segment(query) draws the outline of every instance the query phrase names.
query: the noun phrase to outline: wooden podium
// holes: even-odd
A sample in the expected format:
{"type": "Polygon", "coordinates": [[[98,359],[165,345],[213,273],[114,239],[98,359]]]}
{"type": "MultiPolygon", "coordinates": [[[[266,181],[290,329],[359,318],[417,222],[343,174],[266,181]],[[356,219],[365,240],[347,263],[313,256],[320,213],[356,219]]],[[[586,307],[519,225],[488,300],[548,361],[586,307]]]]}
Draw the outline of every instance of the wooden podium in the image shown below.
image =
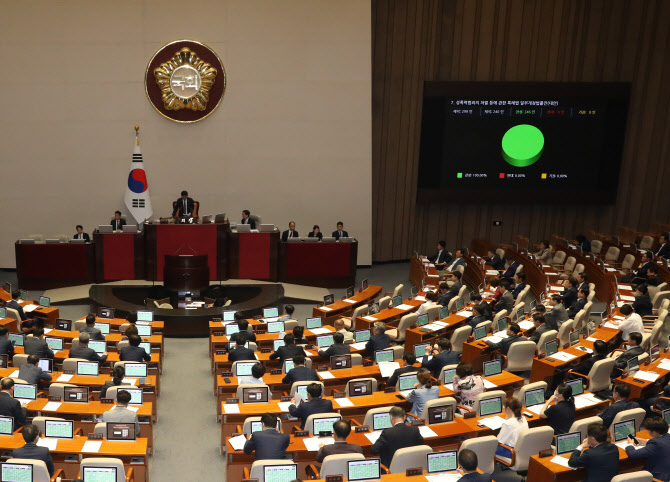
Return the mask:
{"type": "Polygon", "coordinates": [[[209,287],[209,274],[208,255],[165,255],[165,260],[163,276],[164,280],[164,286],[168,289],[174,291],[197,291],[209,287]]]}

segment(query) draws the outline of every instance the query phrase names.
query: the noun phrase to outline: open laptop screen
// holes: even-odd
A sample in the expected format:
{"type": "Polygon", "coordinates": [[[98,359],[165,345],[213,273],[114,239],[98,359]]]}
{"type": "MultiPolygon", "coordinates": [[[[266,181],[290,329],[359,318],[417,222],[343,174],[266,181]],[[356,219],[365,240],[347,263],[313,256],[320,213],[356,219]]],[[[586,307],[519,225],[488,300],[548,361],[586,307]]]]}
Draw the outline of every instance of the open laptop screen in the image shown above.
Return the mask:
{"type": "Polygon", "coordinates": [[[33,482],[33,464],[1,463],[0,478],[2,481],[15,482],[33,482]]]}
{"type": "Polygon", "coordinates": [[[503,412],[502,411],[502,397],[495,397],[490,399],[480,400],[480,416],[485,416],[503,412]]]}
{"type": "Polygon", "coordinates": [[[278,308],[276,307],[272,307],[270,308],[263,308],[263,318],[275,318],[279,316],[278,308]]]}
{"type": "Polygon", "coordinates": [[[369,395],[372,393],[372,380],[362,380],[360,381],[349,381],[349,397],[353,397],[369,395]]]}
{"type": "Polygon", "coordinates": [[[242,399],[243,403],[267,403],[269,399],[269,387],[243,387],[242,391],[243,395],[242,399]]]}
{"type": "Polygon", "coordinates": [[[543,388],[539,388],[537,389],[529,390],[525,392],[524,397],[524,406],[528,407],[541,404],[544,404],[545,400],[545,393],[543,388]]]}
{"type": "Polygon", "coordinates": [[[377,413],[373,414],[373,431],[377,431],[392,427],[392,425],[389,412],[382,413],[377,413]]]}
{"type": "Polygon", "coordinates": [[[581,441],[581,432],[576,432],[572,433],[561,434],[556,436],[556,451],[557,455],[568,453],[570,453],[576,449],[580,445],[581,441]]]}
{"type": "Polygon", "coordinates": [[[341,420],[341,417],[326,417],[322,418],[313,418],[313,433],[318,434],[322,432],[333,432],[333,426],[337,421],[341,420]]]}
{"type": "Polygon", "coordinates": [[[371,331],[369,330],[357,330],[359,331],[355,331],[354,336],[356,344],[357,343],[364,342],[369,340],[371,336],[371,331]]]}
{"type": "Polygon", "coordinates": [[[343,369],[352,367],[352,358],[350,354],[348,355],[338,355],[330,357],[330,366],[331,370],[343,369]]]}
{"type": "Polygon", "coordinates": [[[457,450],[448,450],[441,452],[436,452],[427,454],[427,469],[428,474],[432,474],[444,472],[454,471],[458,468],[457,455],[457,450]]]}
{"type": "Polygon", "coordinates": [[[153,311],[146,311],[140,310],[142,311],[137,311],[137,321],[142,322],[153,322],[153,311]]]}
{"type": "Polygon", "coordinates": [[[444,405],[442,406],[428,407],[428,420],[429,424],[436,424],[443,423],[452,422],[454,418],[453,407],[449,405],[444,405]]]}
{"type": "Polygon", "coordinates": [[[263,469],[264,475],[264,480],[267,482],[291,482],[297,478],[297,464],[286,464],[284,465],[265,465],[263,469]]]}
{"type": "Polygon", "coordinates": [[[381,464],[380,459],[367,459],[363,460],[347,461],[347,479],[349,482],[372,481],[380,479],[381,475],[381,464]]]}
{"type": "Polygon", "coordinates": [[[494,360],[492,361],[483,363],[483,373],[484,377],[494,376],[502,373],[502,363],[498,360],[494,360]]]}
{"type": "Polygon", "coordinates": [[[635,426],[635,420],[627,420],[614,424],[614,436],[615,442],[626,440],[629,434],[635,436],[636,431],[635,426]]]}
{"type": "Polygon", "coordinates": [[[394,350],[392,349],[386,349],[382,350],[379,350],[375,351],[375,361],[378,365],[381,362],[392,362],[394,359],[394,350]]]}
{"type": "Polygon", "coordinates": [[[117,478],[117,471],[116,467],[83,467],[83,482],[116,482],[117,478]]]}
{"type": "Polygon", "coordinates": [[[576,396],[580,395],[584,393],[584,389],[583,380],[581,379],[577,379],[573,380],[569,380],[565,382],[568,385],[572,388],[572,393],[573,397],[576,396]]]}
{"type": "Polygon", "coordinates": [[[310,318],[306,318],[306,328],[309,330],[317,328],[320,328],[322,325],[322,318],[320,317],[314,317],[310,318]]]}

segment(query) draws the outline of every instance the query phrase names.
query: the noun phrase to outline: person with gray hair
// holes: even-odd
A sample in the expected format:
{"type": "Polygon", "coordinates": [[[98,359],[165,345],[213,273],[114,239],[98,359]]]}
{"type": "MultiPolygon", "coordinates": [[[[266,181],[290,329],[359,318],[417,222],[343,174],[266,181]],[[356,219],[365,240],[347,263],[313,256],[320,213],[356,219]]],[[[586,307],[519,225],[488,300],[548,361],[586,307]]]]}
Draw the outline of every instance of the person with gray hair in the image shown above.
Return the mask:
{"type": "Polygon", "coordinates": [[[385,334],[386,326],[384,322],[375,322],[373,326],[373,333],[372,335],[366,344],[366,348],[368,356],[374,356],[375,351],[385,349],[391,347],[391,340],[389,336],[385,334]]]}
{"type": "Polygon", "coordinates": [[[405,412],[403,408],[395,406],[389,410],[392,427],[384,429],[380,436],[371,448],[371,454],[380,455],[381,462],[384,466],[389,467],[396,451],[402,448],[416,446],[424,444],[424,440],[418,427],[414,426],[409,426],[405,424],[405,412]]]}
{"type": "Polygon", "coordinates": [[[94,350],[88,347],[91,336],[85,332],[80,332],[78,339],[79,341],[79,346],[72,346],[69,352],[69,358],[78,358],[85,359],[89,361],[95,361],[103,363],[107,360],[107,353],[103,353],[102,355],[98,355],[94,350]]]}

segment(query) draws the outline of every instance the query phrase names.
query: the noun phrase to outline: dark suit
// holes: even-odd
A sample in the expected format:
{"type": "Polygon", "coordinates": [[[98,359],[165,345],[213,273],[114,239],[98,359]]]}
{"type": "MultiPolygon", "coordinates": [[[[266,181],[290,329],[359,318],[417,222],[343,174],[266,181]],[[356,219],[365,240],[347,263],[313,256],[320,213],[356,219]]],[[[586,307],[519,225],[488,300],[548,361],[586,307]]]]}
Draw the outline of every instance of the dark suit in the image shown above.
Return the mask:
{"type": "Polygon", "coordinates": [[[36,355],[40,358],[45,358],[54,359],[54,352],[50,349],[45,341],[35,337],[26,337],[24,341],[24,353],[28,355],[36,355]]]}
{"type": "Polygon", "coordinates": [[[375,351],[389,348],[391,346],[390,337],[385,333],[372,335],[366,344],[366,348],[367,352],[370,356],[374,356],[375,351]]]}
{"type": "Polygon", "coordinates": [[[515,300],[516,300],[519,294],[525,289],[526,285],[526,284],[522,282],[515,286],[515,287],[512,292],[512,295],[515,300]]]}
{"type": "Polygon", "coordinates": [[[457,296],[463,284],[459,281],[456,281],[452,286],[446,294],[442,296],[438,302],[442,307],[447,307],[450,300],[457,296]]]}
{"type": "Polygon", "coordinates": [[[642,317],[652,315],[653,304],[649,295],[647,294],[643,294],[636,297],[632,305],[636,313],[642,317]]]}
{"type": "Polygon", "coordinates": [[[51,381],[53,377],[48,373],[44,372],[40,367],[26,363],[19,368],[18,378],[25,381],[29,384],[33,384],[38,385],[40,380],[51,381]]]}
{"type": "Polygon", "coordinates": [[[432,360],[427,360],[428,356],[424,356],[422,362],[422,367],[430,370],[435,378],[438,378],[443,367],[449,365],[454,365],[460,363],[461,354],[450,350],[446,351],[443,351],[432,357],[432,360]]]}
{"type": "Polygon", "coordinates": [[[392,427],[384,429],[376,442],[371,446],[371,454],[380,454],[381,462],[385,467],[390,467],[394,454],[398,449],[420,445],[424,445],[424,440],[418,427],[408,426],[403,423],[398,423],[392,427]]]}
{"type": "Polygon", "coordinates": [[[585,306],[587,302],[587,298],[578,298],[575,302],[567,311],[569,318],[574,318],[578,314],[580,310],[584,309],[585,306]]]}
{"type": "Polygon", "coordinates": [[[9,337],[0,337],[0,354],[5,354],[9,355],[10,360],[11,359],[14,353],[14,346],[12,342],[7,338],[9,337]]]}
{"type": "Polygon", "coordinates": [[[427,258],[432,262],[432,263],[436,265],[440,264],[444,264],[448,262],[451,258],[451,255],[446,251],[448,250],[444,249],[440,251],[439,251],[432,256],[427,258]]]}
{"type": "Polygon", "coordinates": [[[603,421],[604,427],[608,429],[612,423],[616,415],[620,412],[631,409],[640,408],[639,403],[624,400],[620,400],[612,404],[608,407],[600,414],[598,415],[603,421]]]}
{"type": "Polygon", "coordinates": [[[240,224],[249,224],[251,229],[256,229],[256,224],[254,219],[250,218],[246,219],[242,219],[240,222],[240,224]]]}
{"type": "Polygon", "coordinates": [[[319,451],[316,457],[316,461],[321,464],[325,458],[330,455],[343,454],[357,453],[362,454],[362,449],[360,445],[354,444],[350,444],[345,441],[335,441],[335,443],[333,444],[324,445],[319,451]]]}
{"type": "Polygon", "coordinates": [[[250,360],[256,360],[255,356],[254,351],[243,346],[236,346],[235,348],[229,351],[228,355],[228,359],[230,362],[250,360]]]}
{"type": "Polygon", "coordinates": [[[17,301],[12,299],[12,300],[7,301],[6,306],[17,311],[19,315],[21,320],[26,320],[27,316],[24,311],[22,307],[17,301]]]}
{"type": "Polygon", "coordinates": [[[333,412],[333,406],[331,401],[322,398],[318,398],[310,401],[303,401],[297,408],[293,403],[289,407],[289,414],[293,417],[301,418],[301,429],[305,429],[305,422],[310,415],[333,412]]]}
{"type": "Polygon", "coordinates": [[[581,455],[579,449],[574,450],[569,459],[568,463],[572,468],[584,467],[586,474],[583,482],[608,482],[619,473],[619,456],[618,447],[611,443],[605,442],[595,447],[586,449],[581,455]]]}
{"type": "Polygon", "coordinates": [[[25,424],[26,414],[26,408],[22,407],[20,402],[12,397],[9,393],[4,391],[0,393],[0,415],[14,417],[14,424],[13,429],[16,430],[25,424]]]}
{"type": "Polygon", "coordinates": [[[110,224],[113,228],[114,231],[121,230],[124,225],[126,225],[126,221],[123,219],[115,220],[117,219],[111,219],[110,224]]]}
{"type": "Polygon", "coordinates": [[[105,354],[101,356],[97,354],[94,350],[87,346],[81,345],[75,347],[71,347],[69,354],[69,358],[78,358],[85,359],[91,361],[103,362],[107,359],[107,355],[105,354]]]}
{"type": "Polygon", "coordinates": [[[656,257],[661,258],[661,257],[666,258],[670,258],[670,243],[666,242],[658,248],[654,254],[656,257]]]}
{"type": "Polygon", "coordinates": [[[571,370],[574,372],[579,373],[584,375],[588,375],[594,364],[598,361],[606,359],[606,355],[593,355],[587,359],[582,363],[576,367],[571,370]]]}
{"type": "Polygon", "coordinates": [[[351,350],[349,345],[342,343],[335,343],[329,347],[325,350],[319,350],[319,355],[324,357],[328,357],[340,355],[350,354],[351,350]]]}
{"type": "Polygon", "coordinates": [[[548,331],[552,331],[546,325],[546,323],[543,323],[535,329],[529,339],[535,343],[537,344],[543,333],[547,332],[548,331]]]}
{"type": "Polygon", "coordinates": [[[591,252],[591,243],[589,240],[585,240],[580,244],[577,245],[582,247],[583,252],[591,252]]]}
{"type": "Polygon", "coordinates": [[[571,286],[571,287],[565,290],[561,295],[561,300],[565,308],[568,309],[577,301],[577,289],[571,286]]]}
{"type": "MultiPolygon", "coordinates": [[[[290,230],[285,230],[282,234],[281,241],[283,242],[287,242],[288,237],[289,239],[289,234],[290,230]]],[[[294,238],[300,237],[298,231],[296,230],[295,229],[292,233],[291,237],[294,238]]]]}
{"type": "Polygon", "coordinates": [[[90,239],[89,234],[85,233],[83,233],[80,235],[77,233],[75,233],[72,239],[83,239],[87,242],[90,242],[90,239]]]}
{"type": "Polygon", "coordinates": [[[551,308],[551,310],[545,313],[545,324],[551,328],[551,329],[558,330],[559,326],[559,322],[562,323],[568,320],[569,317],[565,308],[562,303],[558,303],[558,304],[551,308]]]}
{"type": "Polygon", "coordinates": [[[290,370],[282,379],[282,383],[291,385],[296,382],[309,381],[320,381],[318,376],[316,370],[308,368],[304,366],[298,366],[290,370]]]}
{"type": "Polygon", "coordinates": [[[471,319],[468,323],[471,327],[473,331],[477,325],[485,321],[486,321],[486,317],[482,315],[478,316],[476,316],[471,318],[471,319]]]}
{"type": "Polygon", "coordinates": [[[399,376],[407,373],[418,372],[419,368],[412,366],[402,367],[394,370],[393,374],[389,377],[386,383],[387,386],[396,386],[399,376]]]}
{"type": "Polygon", "coordinates": [[[337,240],[339,240],[340,237],[349,237],[349,235],[347,231],[341,230],[343,231],[339,231],[335,230],[337,231],[333,231],[331,235],[333,237],[337,240]],[[339,234],[342,233],[342,235],[339,234]]]}
{"type": "MultiPolygon", "coordinates": [[[[320,232],[316,234],[316,237],[320,240],[322,240],[323,236],[324,235],[320,232]]],[[[315,237],[314,232],[311,232],[307,234],[309,238],[315,237]]]]}
{"type": "Polygon", "coordinates": [[[178,217],[183,216],[187,214],[193,214],[195,206],[192,198],[188,197],[185,203],[181,197],[176,201],[176,205],[173,209],[173,214],[172,212],[173,217],[178,216],[178,217]],[[186,207],[184,209],[184,203],[186,207]]]}
{"type": "Polygon", "coordinates": [[[518,335],[514,335],[503,339],[500,343],[493,343],[487,340],[486,342],[488,346],[494,349],[500,350],[502,354],[507,355],[510,347],[512,344],[518,341],[526,341],[525,337],[518,335]]]}
{"type": "Polygon", "coordinates": [[[126,346],[120,350],[119,356],[121,361],[147,362],[151,361],[151,355],[146,352],[144,348],[132,346],[126,346]]]}
{"type": "Polygon", "coordinates": [[[483,473],[484,474],[474,473],[467,473],[460,478],[457,482],[492,482],[492,478],[491,474],[487,474],[483,473]]]}
{"type": "Polygon", "coordinates": [[[508,315],[511,315],[515,302],[512,294],[510,291],[506,291],[495,305],[494,309],[497,313],[502,310],[507,310],[508,315]]]}
{"type": "Polygon", "coordinates": [[[269,359],[274,359],[279,358],[282,362],[287,359],[291,359],[300,354],[306,356],[303,348],[294,344],[290,345],[286,345],[279,347],[279,349],[270,355],[269,359]]]}
{"type": "Polygon", "coordinates": [[[23,447],[13,450],[12,457],[14,458],[38,460],[45,462],[50,476],[54,475],[55,470],[52,458],[49,449],[46,447],[38,446],[34,443],[26,443],[23,447]]]}
{"type": "Polygon", "coordinates": [[[458,258],[452,258],[449,263],[446,263],[445,268],[451,271],[456,271],[458,266],[463,266],[465,269],[466,263],[465,258],[462,257],[458,258]]]}
{"type": "Polygon", "coordinates": [[[620,354],[616,359],[615,364],[615,368],[624,369],[628,366],[628,361],[632,359],[645,353],[645,350],[640,346],[634,346],[620,354]]]}
{"type": "Polygon", "coordinates": [[[241,333],[244,338],[245,338],[245,342],[256,342],[256,335],[245,330],[237,333],[241,333]]]}
{"type": "Polygon", "coordinates": [[[246,441],[243,449],[245,454],[252,454],[255,450],[255,460],[276,459],[284,459],[286,456],[286,450],[290,442],[290,435],[278,432],[275,428],[268,429],[254,432],[249,440],[246,441]]]}
{"type": "Polygon", "coordinates": [[[101,331],[93,326],[86,326],[79,332],[84,333],[88,333],[90,336],[90,340],[99,341],[103,341],[106,339],[105,338],[101,331]]]}
{"type": "Polygon", "coordinates": [[[485,258],[485,260],[488,264],[492,266],[494,270],[498,270],[499,271],[503,269],[504,269],[504,262],[498,254],[496,253],[493,257],[489,258],[485,258]]]}
{"type": "Polygon", "coordinates": [[[644,447],[640,449],[636,449],[630,446],[625,449],[629,459],[648,459],[643,469],[651,472],[654,478],[662,481],[666,481],[670,480],[670,457],[667,456],[670,454],[670,434],[667,433],[659,437],[649,439],[644,447]]]}
{"type": "MultiPolygon", "coordinates": [[[[518,261],[514,261],[505,271],[501,276],[501,278],[503,278],[513,283],[513,279],[520,264],[518,261]]],[[[516,294],[515,297],[516,299],[516,294]]]]}

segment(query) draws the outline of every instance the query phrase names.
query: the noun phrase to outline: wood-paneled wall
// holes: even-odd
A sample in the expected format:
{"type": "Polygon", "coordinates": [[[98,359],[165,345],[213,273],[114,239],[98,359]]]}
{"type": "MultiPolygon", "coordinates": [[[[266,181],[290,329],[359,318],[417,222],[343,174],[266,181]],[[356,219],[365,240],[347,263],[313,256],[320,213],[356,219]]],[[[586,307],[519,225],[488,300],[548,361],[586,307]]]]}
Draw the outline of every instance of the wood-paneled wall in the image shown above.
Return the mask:
{"type": "Polygon", "coordinates": [[[621,223],[645,231],[653,221],[670,221],[670,0],[372,0],[373,100],[373,261],[406,259],[414,249],[432,253],[437,240],[446,239],[449,249],[468,244],[472,238],[485,238],[496,242],[510,240],[515,234],[524,234],[535,242],[555,232],[571,235],[590,229],[611,233],[621,223]],[[632,95],[616,205],[591,205],[587,189],[580,204],[564,205],[560,196],[545,205],[524,205],[522,195],[495,203],[474,205],[447,197],[440,203],[417,205],[416,196],[423,80],[498,81],[632,81],[632,95]],[[502,227],[492,227],[492,220],[502,220],[502,227]]]}

